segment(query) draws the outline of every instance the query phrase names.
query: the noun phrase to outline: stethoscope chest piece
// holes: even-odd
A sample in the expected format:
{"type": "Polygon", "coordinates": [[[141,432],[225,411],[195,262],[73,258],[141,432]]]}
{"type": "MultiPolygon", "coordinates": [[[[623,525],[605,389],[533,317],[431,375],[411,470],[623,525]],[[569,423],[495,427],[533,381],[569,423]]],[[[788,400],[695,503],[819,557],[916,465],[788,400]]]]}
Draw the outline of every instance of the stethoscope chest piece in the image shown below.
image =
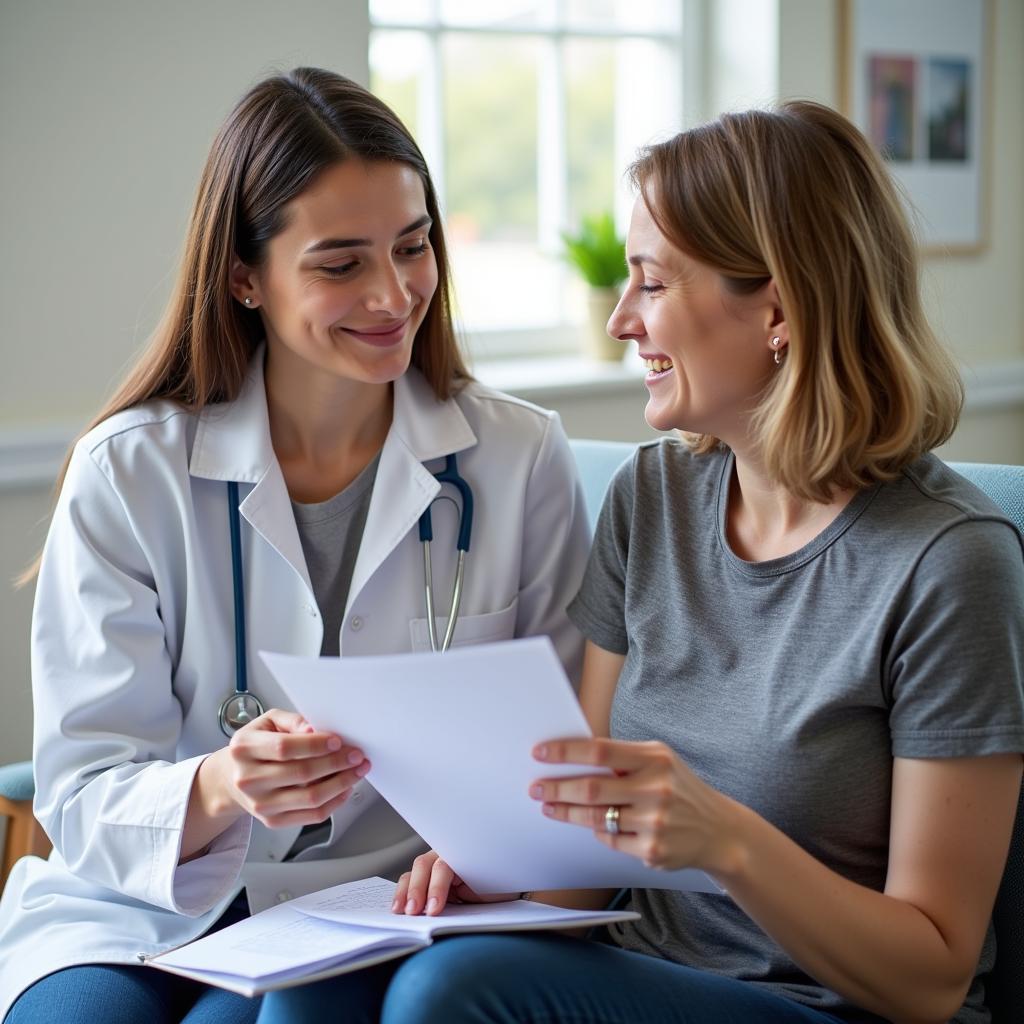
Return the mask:
{"type": "Polygon", "coordinates": [[[218,715],[219,724],[223,733],[229,737],[253,720],[263,714],[265,710],[260,700],[253,693],[246,691],[242,692],[236,691],[222,702],[218,715]]]}

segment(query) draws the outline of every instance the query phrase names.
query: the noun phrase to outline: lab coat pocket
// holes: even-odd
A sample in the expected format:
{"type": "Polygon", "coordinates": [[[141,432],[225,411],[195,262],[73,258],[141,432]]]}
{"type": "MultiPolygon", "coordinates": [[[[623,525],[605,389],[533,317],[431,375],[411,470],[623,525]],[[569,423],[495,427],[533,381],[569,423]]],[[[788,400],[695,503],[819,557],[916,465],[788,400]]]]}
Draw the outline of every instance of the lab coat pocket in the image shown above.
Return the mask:
{"type": "MultiPolygon", "coordinates": [[[[506,607],[498,611],[475,615],[459,614],[451,646],[469,645],[510,639],[514,636],[518,604],[518,596],[506,607]]],[[[426,617],[410,620],[410,629],[412,650],[416,652],[430,650],[428,626],[426,617]]],[[[442,641],[447,625],[447,616],[437,616],[436,623],[438,642],[442,641]]]]}

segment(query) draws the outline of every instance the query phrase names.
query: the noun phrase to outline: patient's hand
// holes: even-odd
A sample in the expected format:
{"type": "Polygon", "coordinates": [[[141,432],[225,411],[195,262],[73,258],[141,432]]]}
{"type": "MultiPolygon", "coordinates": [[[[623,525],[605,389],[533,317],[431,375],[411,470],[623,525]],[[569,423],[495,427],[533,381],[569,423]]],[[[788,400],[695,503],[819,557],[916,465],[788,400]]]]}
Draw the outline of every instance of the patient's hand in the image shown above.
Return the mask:
{"type": "Polygon", "coordinates": [[[424,913],[432,917],[441,913],[446,903],[482,903],[508,901],[519,898],[519,894],[477,894],[457,876],[449,866],[432,850],[416,858],[410,871],[403,874],[399,879],[391,912],[412,915],[424,913]]]}

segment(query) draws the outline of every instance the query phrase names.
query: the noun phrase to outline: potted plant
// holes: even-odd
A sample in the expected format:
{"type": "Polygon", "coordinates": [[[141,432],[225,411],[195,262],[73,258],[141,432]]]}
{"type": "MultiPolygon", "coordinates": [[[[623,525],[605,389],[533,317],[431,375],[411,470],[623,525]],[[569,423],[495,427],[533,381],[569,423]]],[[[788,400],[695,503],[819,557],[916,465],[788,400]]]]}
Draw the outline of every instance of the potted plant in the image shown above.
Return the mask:
{"type": "Polygon", "coordinates": [[[589,286],[588,311],[587,352],[591,357],[602,360],[621,360],[624,352],[622,343],[607,336],[606,324],[619,298],[619,286],[628,277],[624,241],[617,233],[612,215],[607,213],[583,217],[580,231],[577,235],[562,234],[566,257],[576,268],[589,286]]]}

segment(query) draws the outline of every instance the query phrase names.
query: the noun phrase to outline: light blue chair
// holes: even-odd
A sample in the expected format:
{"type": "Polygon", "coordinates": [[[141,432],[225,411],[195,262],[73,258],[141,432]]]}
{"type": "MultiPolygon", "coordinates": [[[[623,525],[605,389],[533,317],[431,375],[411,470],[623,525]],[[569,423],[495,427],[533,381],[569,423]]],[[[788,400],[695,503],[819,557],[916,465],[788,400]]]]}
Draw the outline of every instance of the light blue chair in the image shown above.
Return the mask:
{"type": "MultiPolygon", "coordinates": [[[[1021,1009],[1024,1005],[1024,795],[1022,791],[1008,863],[996,903],[994,918],[998,947],[996,968],[989,979],[987,1003],[992,1012],[994,1024],[1011,1024],[1020,1020],[1021,1009]]],[[[592,525],[596,520],[606,488],[616,469],[632,455],[635,446],[630,443],[574,440],[571,444],[583,485],[588,516],[592,525]]],[[[1024,533],[1024,467],[951,462],[952,467],[989,495],[1024,533]]],[[[31,764],[24,762],[0,768],[0,813],[10,813],[9,808],[15,808],[23,816],[26,810],[31,819],[31,798],[34,789],[31,764]]],[[[4,852],[4,873],[0,877],[0,887],[7,876],[9,851],[12,858],[36,851],[26,842],[24,828],[16,829],[15,848],[4,852]]],[[[10,844],[12,830],[9,822],[8,839],[10,844]]]]}

